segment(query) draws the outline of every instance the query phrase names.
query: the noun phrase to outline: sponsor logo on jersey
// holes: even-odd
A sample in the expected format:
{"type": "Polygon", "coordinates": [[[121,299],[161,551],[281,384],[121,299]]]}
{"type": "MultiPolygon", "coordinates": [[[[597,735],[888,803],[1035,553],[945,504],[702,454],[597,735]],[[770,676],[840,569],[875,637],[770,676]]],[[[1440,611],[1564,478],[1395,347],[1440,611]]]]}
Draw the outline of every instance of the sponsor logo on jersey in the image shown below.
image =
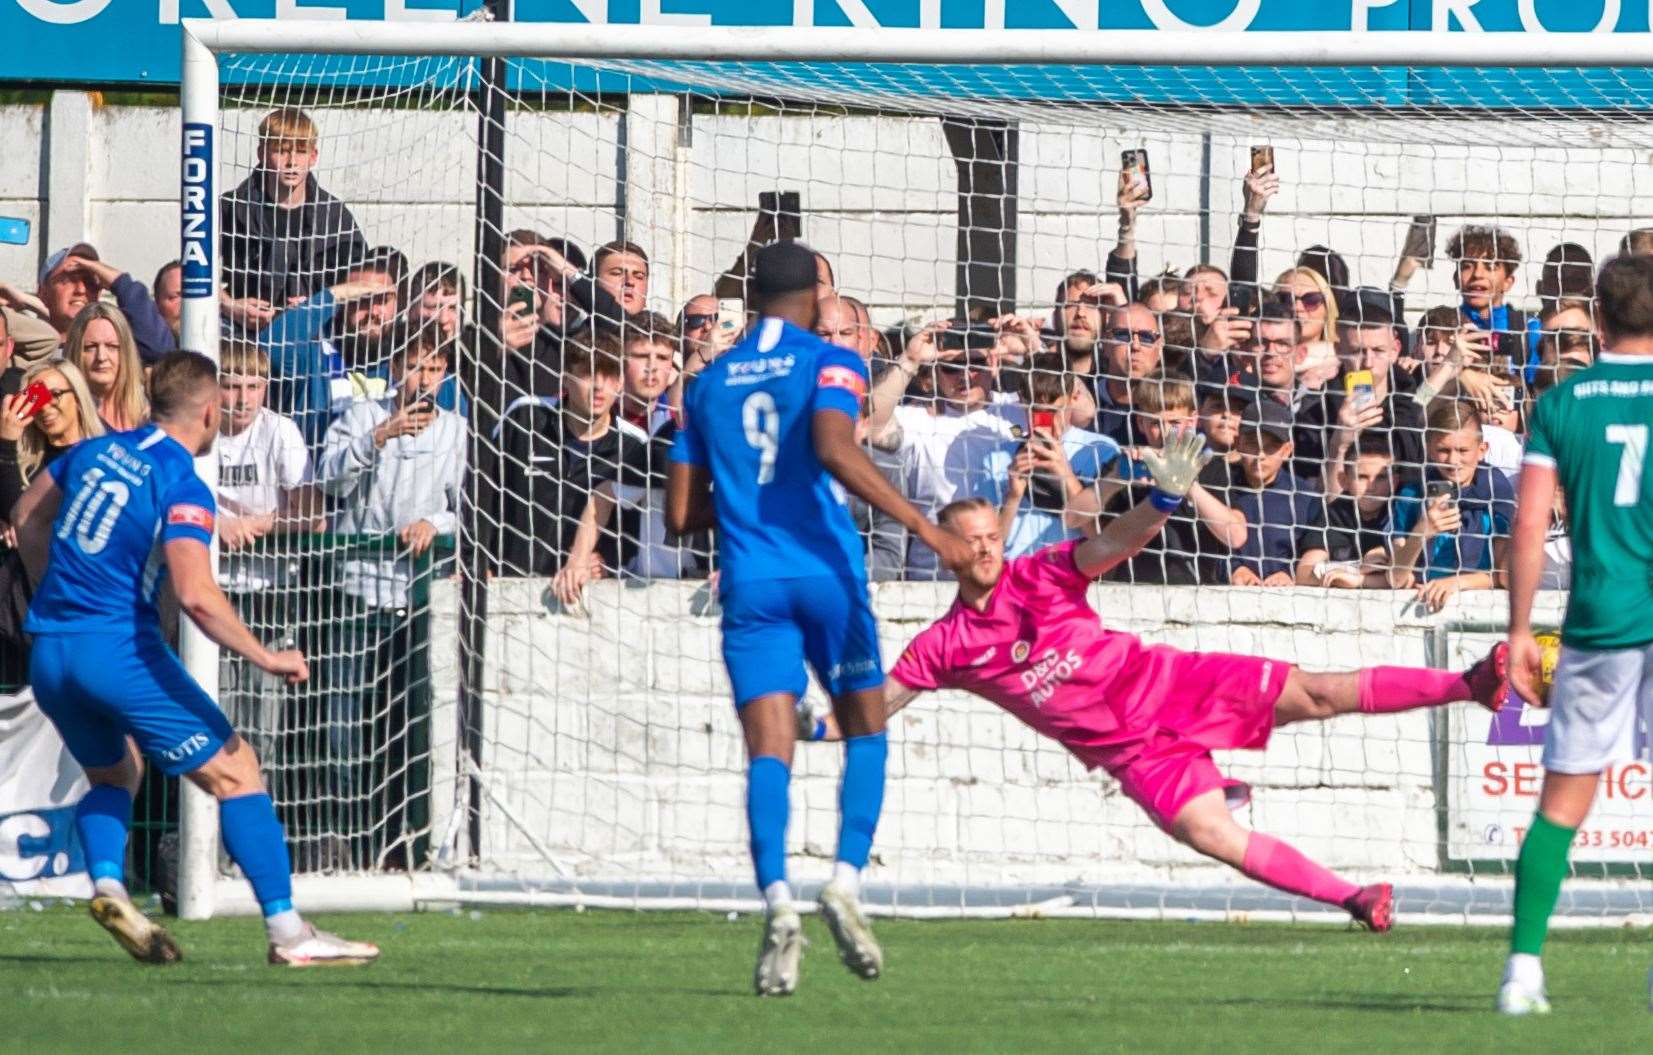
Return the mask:
{"type": "Polygon", "coordinates": [[[1052,697],[1057,688],[1076,674],[1081,669],[1082,659],[1074,649],[1068,649],[1064,655],[1053,648],[1047,650],[1029,669],[1022,671],[1020,676],[1023,688],[1028,693],[1029,701],[1036,708],[1040,707],[1052,697]]]}
{"type": "Polygon", "coordinates": [[[997,646],[991,646],[983,653],[971,662],[970,666],[975,667],[981,667],[990,661],[996,654],[997,650],[997,646]]]}
{"type": "Polygon", "coordinates": [[[866,394],[866,385],[860,374],[851,368],[837,365],[822,367],[818,375],[817,384],[819,388],[841,388],[849,391],[859,398],[866,394]]]}
{"type": "Polygon", "coordinates": [[[1025,640],[1017,640],[1012,646],[1011,651],[1011,656],[1014,663],[1021,663],[1027,659],[1031,651],[1031,643],[1025,640]]]}
{"type": "Polygon", "coordinates": [[[189,504],[179,504],[171,507],[167,514],[167,525],[193,526],[210,533],[213,529],[214,518],[212,512],[200,506],[189,504]]]}
{"type": "Polygon", "coordinates": [[[729,364],[725,378],[725,386],[734,386],[754,384],[772,377],[789,376],[796,363],[796,357],[792,354],[761,357],[729,364]]]}

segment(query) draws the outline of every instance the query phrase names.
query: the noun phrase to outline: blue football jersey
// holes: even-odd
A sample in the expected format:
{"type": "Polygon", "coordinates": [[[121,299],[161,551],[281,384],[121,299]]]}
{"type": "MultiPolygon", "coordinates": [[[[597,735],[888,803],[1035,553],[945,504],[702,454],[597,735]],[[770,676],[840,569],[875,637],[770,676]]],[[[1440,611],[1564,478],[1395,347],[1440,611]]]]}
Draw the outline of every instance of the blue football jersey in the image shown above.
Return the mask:
{"type": "Polygon", "coordinates": [[[723,583],[829,575],[866,579],[864,552],[841,488],[816,457],[811,423],[816,412],[833,409],[857,420],[869,381],[863,360],[777,318],[764,318],[745,340],[707,366],[686,393],[683,424],[672,449],[672,460],[708,468],[713,480],[723,583]]]}
{"type": "Polygon", "coordinates": [[[159,626],[154,599],[165,568],[161,546],[176,539],[191,539],[210,545],[215,515],[214,495],[196,474],[192,453],[157,427],[147,426],[132,431],[103,436],[80,443],[47,468],[62,493],[51,536],[47,571],[31,605],[25,628],[32,633],[133,631],[159,626]]]}

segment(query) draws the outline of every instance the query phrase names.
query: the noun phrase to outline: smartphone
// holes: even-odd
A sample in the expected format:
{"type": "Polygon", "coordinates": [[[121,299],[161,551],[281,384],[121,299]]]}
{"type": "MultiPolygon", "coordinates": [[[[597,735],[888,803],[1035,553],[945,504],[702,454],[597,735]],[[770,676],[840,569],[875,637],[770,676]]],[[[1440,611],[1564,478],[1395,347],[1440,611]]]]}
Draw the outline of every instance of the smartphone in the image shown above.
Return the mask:
{"type": "Polygon", "coordinates": [[[1146,149],[1129,149],[1122,152],[1121,169],[1130,176],[1132,184],[1142,190],[1142,201],[1152,200],[1152,186],[1148,152],[1146,149]]]}
{"type": "Polygon", "coordinates": [[[42,410],[53,398],[51,392],[43,382],[36,380],[28,385],[23,392],[24,400],[23,404],[19,411],[20,416],[26,419],[32,418],[42,410]]]}
{"type": "Polygon", "coordinates": [[[780,193],[778,204],[777,235],[779,240],[785,241],[790,240],[794,241],[802,239],[801,204],[800,194],[794,190],[780,193]]]}
{"type": "Polygon", "coordinates": [[[507,311],[520,306],[524,309],[520,314],[529,315],[534,314],[537,297],[537,292],[533,284],[519,283],[510,292],[507,302],[507,311]]]}
{"type": "Polygon", "coordinates": [[[725,333],[739,333],[745,326],[745,311],[743,299],[735,298],[725,298],[718,301],[718,317],[717,326],[719,331],[725,333]]]}
{"type": "Polygon", "coordinates": [[[1036,434],[1042,430],[1049,435],[1054,435],[1056,422],[1056,411],[1035,409],[1030,412],[1030,424],[1032,431],[1036,434]]]}
{"type": "Polygon", "coordinates": [[[411,412],[434,414],[437,408],[434,398],[429,393],[423,393],[408,403],[407,409],[411,412]]]}
{"type": "Polygon", "coordinates": [[[1432,269],[1436,250],[1436,240],[1437,226],[1435,217],[1427,215],[1415,215],[1407,231],[1401,252],[1401,256],[1418,260],[1424,269],[1432,269]]]}
{"type": "MultiPolygon", "coordinates": [[[[984,351],[991,348],[997,343],[999,335],[998,330],[988,324],[955,319],[949,328],[936,331],[937,347],[945,351],[968,350],[984,351]]],[[[939,365],[965,365],[964,363],[943,363],[939,365]]]]}
{"type": "Polygon", "coordinates": [[[1261,175],[1274,172],[1275,168],[1274,148],[1270,145],[1252,145],[1251,150],[1251,170],[1254,175],[1261,175]]]}
{"type": "Polygon", "coordinates": [[[1426,505],[1432,506],[1439,498],[1446,497],[1450,503],[1455,504],[1457,499],[1457,487],[1449,481],[1432,481],[1426,486],[1426,505]]]}
{"type": "Polygon", "coordinates": [[[28,219],[11,217],[0,217],[0,244],[19,245],[27,245],[30,235],[30,223],[28,219]]]}
{"type": "Polygon", "coordinates": [[[1344,376],[1344,384],[1346,395],[1357,408],[1364,408],[1375,401],[1374,379],[1371,371],[1367,370],[1347,371],[1344,376]]]}

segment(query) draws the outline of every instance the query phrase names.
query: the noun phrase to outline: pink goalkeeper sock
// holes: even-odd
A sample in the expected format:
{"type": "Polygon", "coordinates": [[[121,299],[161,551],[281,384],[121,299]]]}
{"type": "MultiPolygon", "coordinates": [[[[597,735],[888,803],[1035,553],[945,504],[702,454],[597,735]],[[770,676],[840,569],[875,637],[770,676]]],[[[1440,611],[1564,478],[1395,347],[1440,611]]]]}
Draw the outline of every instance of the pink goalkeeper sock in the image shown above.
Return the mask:
{"type": "Polygon", "coordinates": [[[1251,832],[1247,843],[1242,870],[1249,877],[1284,891],[1308,897],[1328,904],[1340,906],[1361,889],[1358,885],[1342,879],[1326,868],[1312,861],[1288,844],[1260,832],[1251,832]]]}
{"type": "Polygon", "coordinates": [[[1473,699],[1473,691],[1461,673],[1429,668],[1383,667],[1364,668],[1359,674],[1359,710],[1364,713],[1391,713],[1473,699]]]}

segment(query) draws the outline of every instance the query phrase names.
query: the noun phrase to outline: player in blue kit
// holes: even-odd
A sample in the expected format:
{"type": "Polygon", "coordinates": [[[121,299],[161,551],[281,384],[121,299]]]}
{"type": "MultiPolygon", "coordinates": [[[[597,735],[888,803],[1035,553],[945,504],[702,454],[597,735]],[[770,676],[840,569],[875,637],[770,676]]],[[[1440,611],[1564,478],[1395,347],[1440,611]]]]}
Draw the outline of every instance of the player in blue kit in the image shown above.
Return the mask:
{"type": "Polygon", "coordinates": [[[76,823],[95,890],[90,913],[134,957],[145,963],[175,963],[181,954],[172,938],[135,908],[124,885],[123,869],[133,800],[147,755],[168,775],[186,777],[219,800],[223,844],[249,881],[266,917],[271,965],[368,964],[379,949],[315,930],[293,908],[289,857],[282,829],[252,751],[164,643],[154,598],[166,574],[183,609],[210,639],[292,684],[308,678],[307,663],[298,651],[271,652],[252,636],[214,581],[209,554],[216,509],[211,491],[195,472],[194,458],[208,451],[219,431],[220,393],[215,364],[197,353],[175,352],[156,364],[150,382],[153,425],[85,441],[51,464],[20,500],[12,516],[25,562],[40,581],[24,628],[34,636],[30,677],[37,701],[86,773],[92,787],[77,806],[76,823]]]}
{"type": "Polygon", "coordinates": [[[831,698],[838,723],[848,723],[839,800],[840,832],[833,877],[820,894],[820,908],[848,969],[872,980],[882,971],[882,954],[859,907],[859,885],[881,809],[887,748],[882,690],[884,679],[875,623],[868,599],[863,547],[845,503],[845,488],[899,521],[953,567],[969,558],[968,548],[933,524],[891,487],[856,442],[855,432],[869,380],[861,358],[815,338],[817,273],[815,254],[801,243],[783,241],[758,251],[752,280],[759,319],[745,340],[703,369],[685,394],[684,423],[674,445],[668,492],[668,523],[678,534],[716,527],[719,539],[723,653],[749,753],[747,811],[756,878],[768,910],[754,981],[758,995],[788,995],[796,987],[803,935],[785,873],[790,769],[796,730],[796,705],[807,687],[806,660],[831,698]]]}

